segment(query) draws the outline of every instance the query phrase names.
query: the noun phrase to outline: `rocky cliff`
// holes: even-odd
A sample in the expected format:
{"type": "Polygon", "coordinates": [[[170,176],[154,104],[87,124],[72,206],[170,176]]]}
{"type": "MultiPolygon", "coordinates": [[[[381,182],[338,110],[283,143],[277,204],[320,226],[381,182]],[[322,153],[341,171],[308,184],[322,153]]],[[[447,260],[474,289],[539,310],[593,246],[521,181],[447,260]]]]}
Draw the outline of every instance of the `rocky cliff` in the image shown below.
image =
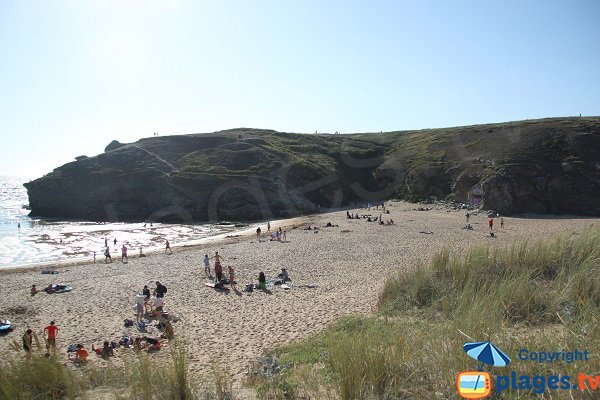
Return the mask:
{"type": "Polygon", "coordinates": [[[434,198],[474,203],[507,214],[526,212],[562,214],[600,215],[600,117],[557,118],[428,130],[337,135],[299,134],[250,129],[237,129],[213,133],[145,138],[129,145],[111,141],[103,154],[93,157],[81,157],[25,185],[28,191],[32,216],[39,216],[95,220],[160,220],[164,221],[251,220],[290,216],[352,204],[395,198],[422,200],[434,198]]]}

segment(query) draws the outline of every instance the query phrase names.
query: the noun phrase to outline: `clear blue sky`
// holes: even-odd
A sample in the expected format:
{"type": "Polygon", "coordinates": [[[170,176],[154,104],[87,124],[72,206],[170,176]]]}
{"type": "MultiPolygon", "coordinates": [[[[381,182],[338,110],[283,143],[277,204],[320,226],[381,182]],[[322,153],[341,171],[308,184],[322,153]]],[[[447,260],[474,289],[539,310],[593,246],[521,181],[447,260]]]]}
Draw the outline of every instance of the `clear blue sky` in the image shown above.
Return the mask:
{"type": "Polygon", "coordinates": [[[238,1],[164,0],[0,0],[0,174],[42,175],[82,154],[97,155],[113,139],[128,143],[158,131],[161,135],[206,132],[238,127],[253,127],[299,132],[354,132],[430,128],[555,116],[600,115],[600,1],[380,1],[242,0],[238,1]]]}

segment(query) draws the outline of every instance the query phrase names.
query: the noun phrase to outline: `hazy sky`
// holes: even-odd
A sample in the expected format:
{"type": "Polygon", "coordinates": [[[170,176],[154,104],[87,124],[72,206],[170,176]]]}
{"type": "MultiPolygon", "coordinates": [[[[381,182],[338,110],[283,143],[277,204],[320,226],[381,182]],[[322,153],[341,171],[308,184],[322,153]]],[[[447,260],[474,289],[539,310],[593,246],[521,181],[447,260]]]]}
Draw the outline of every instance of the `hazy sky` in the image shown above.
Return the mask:
{"type": "Polygon", "coordinates": [[[42,175],[82,154],[97,155],[113,139],[128,143],[158,131],[161,135],[206,132],[238,127],[268,128],[297,132],[356,132],[441,127],[554,116],[600,115],[600,1],[420,1],[343,1],[275,0],[271,1],[131,0],[0,0],[0,174],[42,175]]]}

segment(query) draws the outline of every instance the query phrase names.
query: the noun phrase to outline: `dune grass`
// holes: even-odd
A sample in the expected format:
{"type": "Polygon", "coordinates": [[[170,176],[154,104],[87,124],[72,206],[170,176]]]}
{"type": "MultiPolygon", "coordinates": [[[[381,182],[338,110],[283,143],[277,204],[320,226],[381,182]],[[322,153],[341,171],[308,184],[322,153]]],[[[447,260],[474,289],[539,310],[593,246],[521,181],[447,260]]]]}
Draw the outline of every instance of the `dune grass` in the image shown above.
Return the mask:
{"type": "Polygon", "coordinates": [[[213,376],[203,380],[190,379],[188,368],[188,359],[184,342],[172,342],[169,358],[156,359],[145,353],[124,355],[122,366],[111,363],[106,367],[89,365],[82,367],[76,367],[57,356],[45,357],[36,353],[29,362],[23,358],[14,358],[0,362],[3,372],[0,376],[0,399],[76,399],[97,398],[95,393],[104,392],[103,398],[112,398],[122,400],[162,399],[169,400],[232,400],[236,398],[226,370],[217,367],[213,376]]]}
{"type": "MultiPolygon", "coordinates": [[[[479,246],[461,254],[443,250],[429,264],[394,276],[387,281],[379,299],[379,313],[370,317],[350,317],[301,343],[276,349],[274,353],[285,363],[291,363],[295,366],[277,378],[264,379],[254,382],[263,392],[282,386],[283,379],[293,384],[298,381],[296,370],[304,374],[307,367],[318,381],[312,385],[320,392],[312,397],[323,398],[327,395],[343,399],[409,399],[456,398],[455,380],[458,372],[475,369],[478,363],[463,352],[462,345],[470,341],[491,341],[507,353],[514,361],[506,368],[486,368],[493,374],[509,374],[511,370],[519,374],[561,375],[568,374],[575,377],[581,372],[597,374],[600,369],[600,328],[598,321],[600,302],[600,229],[589,229],[578,233],[538,242],[521,242],[503,247],[479,246]],[[517,355],[520,349],[535,351],[555,351],[590,350],[590,361],[543,363],[518,360],[517,355]]],[[[555,398],[593,398],[592,394],[578,391],[548,393],[555,398]]],[[[510,390],[503,393],[503,398],[523,398],[534,394],[528,391],[510,390]]]]}

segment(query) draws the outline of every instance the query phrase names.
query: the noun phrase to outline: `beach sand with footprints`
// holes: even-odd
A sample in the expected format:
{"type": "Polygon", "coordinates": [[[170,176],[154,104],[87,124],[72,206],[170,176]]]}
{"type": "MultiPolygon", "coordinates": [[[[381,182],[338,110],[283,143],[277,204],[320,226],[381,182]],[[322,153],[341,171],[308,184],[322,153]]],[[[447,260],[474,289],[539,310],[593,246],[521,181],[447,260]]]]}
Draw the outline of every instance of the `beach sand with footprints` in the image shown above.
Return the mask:
{"type": "MultiPolygon", "coordinates": [[[[181,319],[173,325],[176,336],[185,338],[192,374],[199,377],[210,374],[214,361],[227,370],[237,386],[243,383],[250,365],[267,350],[305,338],[346,315],[373,312],[386,277],[429,260],[444,247],[458,250],[479,243],[505,244],[517,239],[535,239],[578,230],[600,221],[592,218],[556,217],[504,218],[505,226],[502,230],[498,220],[494,226],[495,238],[490,238],[486,214],[473,215],[469,221],[475,230],[465,230],[465,210],[449,210],[434,206],[430,211],[417,211],[418,205],[401,202],[388,202],[383,220],[394,219],[395,225],[381,225],[361,219],[347,219],[345,210],[271,223],[271,231],[281,227],[287,231],[287,242],[267,241],[266,223],[262,224],[263,240],[258,243],[254,233],[186,248],[172,244],[173,254],[153,253],[141,258],[131,249],[128,264],[122,264],[116,254],[112,264],[97,263],[63,264],[57,266],[58,275],[41,275],[41,267],[0,271],[4,290],[0,304],[0,319],[8,319],[17,325],[15,331],[0,337],[0,354],[17,354],[10,344],[14,341],[20,343],[25,329],[32,328],[41,338],[43,329],[53,319],[60,328],[57,343],[65,358],[68,343],[83,343],[89,351],[92,344],[99,345],[105,340],[117,341],[124,335],[140,335],[134,327],[124,328],[124,318],[135,320],[134,297],[146,285],[153,289],[157,280],[168,287],[164,308],[181,319]],[[214,255],[217,250],[222,257],[225,274],[228,265],[234,265],[238,291],[220,292],[207,287],[202,260],[205,254],[214,255]],[[294,281],[289,291],[274,285],[267,291],[243,292],[246,283],[257,282],[258,273],[263,270],[268,278],[274,277],[285,267],[294,281]],[[70,293],[29,295],[32,283],[41,289],[51,283],[67,283],[75,287],[70,293]],[[302,228],[319,226],[318,233],[302,228]],[[329,221],[335,227],[324,227],[329,221]]],[[[351,214],[379,216],[380,210],[352,209],[351,214]]],[[[117,362],[133,350],[117,349],[113,362],[117,362]]],[[[167,345],[154,356],[158,360],[169,355],[167,345]]],[[[101,364],[106,362],[92,355],[91,362],[101,364]]]]}

